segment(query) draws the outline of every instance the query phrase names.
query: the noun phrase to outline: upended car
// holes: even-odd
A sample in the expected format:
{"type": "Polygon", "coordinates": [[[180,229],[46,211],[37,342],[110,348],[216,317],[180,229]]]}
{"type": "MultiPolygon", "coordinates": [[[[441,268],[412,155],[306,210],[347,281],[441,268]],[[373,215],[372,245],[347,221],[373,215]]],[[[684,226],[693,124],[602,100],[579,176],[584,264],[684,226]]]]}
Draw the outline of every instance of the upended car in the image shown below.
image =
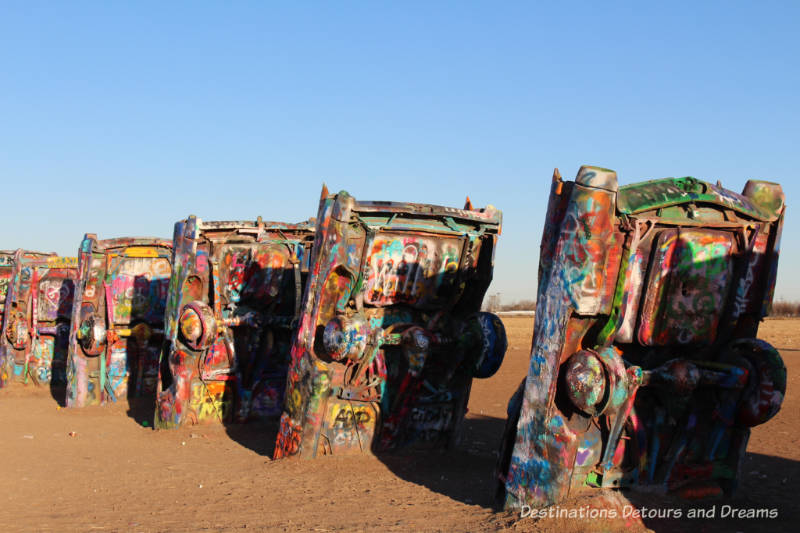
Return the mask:
{"type": "Polygon", "coordinates": [[[0,386],[13,382],[45,386],[64,387],[66,377],[65,366],[77,268],[77,258],[30,251],[20,249],[0,260],[0,290],[3,294],[3,325],[0,340],[0,386]]]}
{"type": "Polygon", "coordinates": [[[770,420],[780,409],[786,386],[786,369],[776,348],[757,338],[759,323],[768,312],[773,298],[785,197],[779,184],[748,180],[741,194],[691,177],[659,179],[619,187],[615,171],[585,165],[574,182],[562,180],[557,170],[554,174],[541,245],[535,324],[529,373],[509,403],[506,428],[498,465],[497,504],[508,509],[545,507],[562,501],[582,489],[631,487],[671,493],[691,499],[729,495],[735,490],[751,428],[770,420]]]}
{"type": "MultiPolygon", "coordinates": [[[[0,328],[4,320],[5,308],[5,304],[14,269],[14,260],[15,250],[0,250],[0,328]]],[[[0,352],[0,380],[0,387],[2,387],[9,378],[11,374],[7,371],[3,371],[5,356],[0,352]]],[[[0,330],[1,335],[3,330],[0,330]]]]}
{"type": "Polygon", "coordinates": [[[15,250],[0,250],[0,317],[2,317],[4,313],[6,298],[13,271],[14,259],[15,250]]]}
{"type": "Polygon", "coordinates": [[[157,384],[159,354],[163,341],[163,325],[168,285],[172,269],[171,265],[172,241],[151,237],[127,237],[99,240],[95,234],[86,234],[79,248],[79,277],[73,310],[68,357],[66,403],[67,407],[81,407],[115,402],[121,399],[154,396],[157,384]]]}
{"type": "Polygon", "coordinates": [[[246,422],[252,420],[278,420],[283,402],[291,341],[298,322],[302,293],[308,273],[308,262],[314,235],[313,221],[296,224],[257,221],[207,221],[192,216],[176,223],[174,233],[174,271],[170,282],[165,322],[167,340],[161,354],[160,375],[154,426],[158,428],[172,428],[186,424],[246,422]]]}
{"type": "Polygon", "coordinates": [[[494,252],[501,227],[501,213],[493,207],[474,209],[469,201],[463,209],[411,203],[357,201],[345,191],[331,195],[324,188],[317,217],[316,233],[298,331],[293,340],[284,406],[274,453],[274,458],[367,453],[412,448],[443,449],[456,443],[467,406],[472,379],[491,376],[502,362],[506,347],[505,331],[497,316],[480,312],[482,300],[492,278],[494,252]]]}

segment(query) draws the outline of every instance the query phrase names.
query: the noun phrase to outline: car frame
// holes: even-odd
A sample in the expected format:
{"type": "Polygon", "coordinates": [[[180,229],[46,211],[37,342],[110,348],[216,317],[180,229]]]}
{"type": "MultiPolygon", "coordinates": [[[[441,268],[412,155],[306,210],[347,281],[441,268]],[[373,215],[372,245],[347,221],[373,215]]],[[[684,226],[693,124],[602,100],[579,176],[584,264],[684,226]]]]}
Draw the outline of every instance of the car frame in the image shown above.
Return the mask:
{"type": "MultiPolygon", "coordinates": [[[[14,261],[15,250],[0,250],[0,321],[4,320],[3,319],[5,308],[5,303],[13,275],[14,261]]],[[[0,375],[0,382],[3,380],[2,375],[0,375]]]]}
{"type": "Polygon", "coordinates": [[[116,401],[124,396],[131,398],[154,395],[157,386],[158,358],[163,340],[163,317],[171,269],[172,241],[154,237],[127,237],[99,240],[95,234],[85,234],[79,249],[79,278],[73,311],[67,369],[67,383],[66,406],[81,407],[116,401]]]}
{"type": "Polygon", "coordinates": [[[78,266],[76,257],[61,257],[56,255],[19,249],[15,251],[11,259],[12,266],[3,303],[2,336],[0,340],[0,385],[13,381],[58,387],[66,384],[66,356],[69,334],[69,323],[71,316],[78,266]]]}
{"type": "Polygon", "coordinates": [[[768,313],[774,292],[785,199],[780,184],[750,179],[741,194],[691,177],[653,180],[619,187],[615,171],[584,165],[573,182],[563,180],[556,169],[551,188],[541,246],[538,290],[529,374],[509,403],[507,423],[498,464],[497,501],[505,509],[536,508],[559,503],[583,489],[632,487],[698,498],[733,494],[752,426],[766,422],[779,411],[786,385],[786,369],[777,350],[757,337],[759,323],[768,313]]]}
{"type": "Polygon", "coordinates": [[[502,323],[493,315],[480,312],[482,300],[492,278],[494,252],[501,229],[502,214],[492,206],[475,210],[468,200],[464,209],[400,202],[358,202],[345,191],[331,195],[324,187],[317,217],[317,227],[300,324],[292,346],[286,398],[273,457],[316,457],[320,455],[380,452],[405,448],[445,449],[458,440],[473,377],[488,377],[497,370],[505,354],[506,340],[502,323]]]}
{"type": "MultiPolygon", "coordinates": [[[[2,339],[0,339],[0,388],[4,387],[14,377],[13,362],[10,366],[6,360],[5,349],[6,338],[5,317],[6,302],[9,292],[13,292],[15,263],[15,259],[19,249],[14,250],[4,250],[0,251],[0,323],[2,339]]],[[[44,257],[55,255],[55,253],[37,252],[33,252],[44,257]]]]}
{"type": "Polygon", "coordinates": [[[314,235],[313,221],[296,224],[257,221],[207,221],[191,216],[174,224],[174,267],[165,317],[166,342],[162,351],[154,426],[158,428],[174,428],[185,424],[246,422],[250,420],[276,420],[281,411],[292,333],[296,327],[303,287],[308,273],[308,258],[314,235]]]}

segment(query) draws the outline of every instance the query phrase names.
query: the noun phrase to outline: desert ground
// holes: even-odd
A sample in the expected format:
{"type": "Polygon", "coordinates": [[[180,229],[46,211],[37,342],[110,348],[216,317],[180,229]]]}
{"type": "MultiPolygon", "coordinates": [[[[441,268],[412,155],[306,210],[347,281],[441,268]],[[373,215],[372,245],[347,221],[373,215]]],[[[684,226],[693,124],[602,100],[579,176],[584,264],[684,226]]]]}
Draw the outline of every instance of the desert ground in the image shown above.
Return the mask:
{"type": "Polygon", "coordinates": [[[384,456],[328,457],[315,460],[270,460],[276,430],[269,425],[197,426],[171,431],[154,431],[150,426],[151,408],[126,403],[75,410],[62,408],[49,390],[13,386],[0,391],[0,453],[0,523],[5,531],[227,531],[231,530],[318,531],[472,531],[495,530],[564,532],[589,530],[618,531],[797,531],[800,515],[795,496],[800,475],[800,319],[768,320],[763,323],[760,336],[781,350],[789,372],[788,389],[782,411],[771,421],[753,430],[742,474],[740,491],[733,499],[710,502],[686,502],[648,493],[599,494],[570,501],[564,506],[605,505],[608,501],[640,507],[716,508],[718,519],[621,519],[614,521],[575,521],[553,518],[532,519],[493,510],[493,470],[509,397],[526,372],[533,324],[533,317],[504,318],[509,337],[509,348],[504,364],[493,378],[474,381],[462,442],[447,453],[407,453],[384,456]],[[724,504],[737,509],[778,509],[777,519],[718,520],[724,504]]]}

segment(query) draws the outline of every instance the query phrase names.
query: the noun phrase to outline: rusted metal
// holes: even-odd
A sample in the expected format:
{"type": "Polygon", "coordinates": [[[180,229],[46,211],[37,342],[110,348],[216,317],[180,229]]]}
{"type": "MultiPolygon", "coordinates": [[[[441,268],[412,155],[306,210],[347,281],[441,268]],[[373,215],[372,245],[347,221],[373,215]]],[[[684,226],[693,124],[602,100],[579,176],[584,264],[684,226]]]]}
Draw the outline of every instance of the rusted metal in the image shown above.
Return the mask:
{"type": "Polygon", "coordinates": [[[314,222],[290,224],[258,220],[254,222],[208,222],[192,216],[175,224],[174,239],[174,269],[170,284],[165,320],[167,339],[161,357],[155,424],[159,428],[210,422],[244,422],[251,419],[278,419],[283,400],[292,334],[296,327],[302,292],[308,273],[308,262],[314,235],[314,222]]]}
{"type": "Polygon", "coordinates": [[[155,393],[158,370],[158,358],[163,339],[164,310],[171,269],[172,242],[168,240],[148,237],[133,237],[99,240],[95,234],[87,234],[79,247],[79,281],[76,289],[69,343],[66,405],[70,408],[116,401],[123,397],[136,397],[155,393]]]}
{"type": "Polygon", "coordinates": [[[77,258],[30,251],[20,249],[13,252],[0,252],[0,297],[3,309],[2,334],[0,338],[0,387],[12,381],[28,384],[61,386],[65,384],[65,365],[75,281],[77,276],[77,258]]]}
{"type": "Polygon", "coordinates": [[[5,303],[9,287],[13,272],[15,250],[0,250],[0,317],[4,316],[5,303]]]}
{"type": "Polygon", "coordinates": [[[323,189],[309,274],[298,330],[293,340],[285,401],[274,458],[391,450],[404,447],[443,448],[455,442],[464,415],[473,377],[489,377],[499,368],[507,343],[502,324],[496,316],[478,311],[492,276],[494,251],[501,226],[501,213],[492,207],[474,210],[468,201],[465,209],[392,202],[358,202],[346,192],[330,195],[323,189]]]}
{"type": "MultiPolygon", "coordinates": [[[[0,325],[4,320],[5,308],[5,304],[13,275],[15,250],[2,250],[0,253],[0,325]]],[[[2,364],[0,364],[0,387],[7,380],[9,376],[4,374],[2,370],[2,364]]],[[[1,351],[3,346],[0,346],[1,351]]]]}
{"type": "Polygon", "coordinates": [[[693,178],[655,180],[619,187],[614,171],[583,166],[574,182],[564,182],[555,171],[541,246],[538,294],[531,361],[528,375],[509,404],[509,414],[498,466],[498,502],[506,508],[540,507],[563,501],[569,494],[587,487],[649,486],[691,497],[733,492],[751,428],[768,420],[780,409],[786,384],[786,369],[776,349],[757,338],[758,324],[767,313],[773,297],[785,200],[779,184],[749,180],[741,195],[693,178]]]}

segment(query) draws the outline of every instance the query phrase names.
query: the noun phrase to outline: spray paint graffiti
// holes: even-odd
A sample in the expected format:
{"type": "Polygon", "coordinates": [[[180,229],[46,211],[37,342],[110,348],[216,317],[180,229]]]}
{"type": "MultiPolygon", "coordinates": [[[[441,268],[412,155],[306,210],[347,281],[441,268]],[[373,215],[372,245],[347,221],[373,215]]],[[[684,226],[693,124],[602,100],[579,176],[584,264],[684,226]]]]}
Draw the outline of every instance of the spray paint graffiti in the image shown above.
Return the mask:
{"type": "Polygon", "coordinates": [[[506,508],[541,507],[563,501],[569,494],[586,488],[649,485],[684,494],[716,494],[733,492],[751,427],[769,420],[780,408],[786,384],[785,368],[777,350],[756,338],[759,322],[771,302],[784,208],[783,194],[779,184],[750,181],[741,195],[693,178],[655,180],[619,188],[614,171],[583,166],[574,182],[563,182],[557,170],[554,175],[543,238],[533,345],[528,375],[512,398],[498,465],[498,503],[506,508]]]}
{"type": "Polygon", "coordinates": [[[452,273],[458,269],[462,241],[447,241],[419,236],[407,236],[387,234],[376,237],[373,241],[368,273],[365,279],[365,302],[373,305],[412,304],[425,304],[427,297],[438,295],[442,283],[452,283],[455,278],[452,273]]]}
{"type": "Polygon", "coordinates": [[[473,377],[488,377],[500,366],[506,347],[505,332],[498,318],[478,311],[492,275],[493,255],[500,229],[501,213],[492,207],[474,210],[469,202],[463,210],[428,205],[381,202],[357,202],[345,192],[331,195],[323,188],[309,273],[298,328],[292,342],[286,396],[274,458],[392,450],[405,447],[442,448],[456,442],[473,377]]]}
{"type": "Polygon", "coordinates": [[[72,408],[115,401],[124,397],[148,396],[155,393],[158,371],[158,356],[163,340],[163,321],[167,288],[171,272],[172,243],[163,239],[151,238],[123,238],[100,240],[93,234],[86,234],[79,248],[79,280],[76,290],[69,340],[66,405],[72,408]]]}
{"type": "Polygon", "coordinates": [[[5,306],[5,302],[12,274],[14,263],[14,251],[4,250],[0,250],[0,317],[3,314],[5,306]]]}
{"type": "Polygon", "coordinates": [[[3,323],[0,338],[0,386],[12,381],[28,384],[60,386],[65,385],[65,367],[70,316],[72,311],[75,281],[77,276],[77,259],[21,250],[17,250],[4,261],[0,261],[0,280],[5,280],[2,284],[3,323]]]}
{"type": "Polygon", "coordinates": [[[175,224],[174,270],[166,297],[167,307],[165,318],[167,341],[161,354],[155,425],[159,428],[210,422],[244,422],[251,419],[277,419],[283,402],[290,341],[296,324],[301,295],[308,271],[308,259],[314,233],[313,223],[289,224],[265,222],[206,222],[192,216],[175,224]]]}

